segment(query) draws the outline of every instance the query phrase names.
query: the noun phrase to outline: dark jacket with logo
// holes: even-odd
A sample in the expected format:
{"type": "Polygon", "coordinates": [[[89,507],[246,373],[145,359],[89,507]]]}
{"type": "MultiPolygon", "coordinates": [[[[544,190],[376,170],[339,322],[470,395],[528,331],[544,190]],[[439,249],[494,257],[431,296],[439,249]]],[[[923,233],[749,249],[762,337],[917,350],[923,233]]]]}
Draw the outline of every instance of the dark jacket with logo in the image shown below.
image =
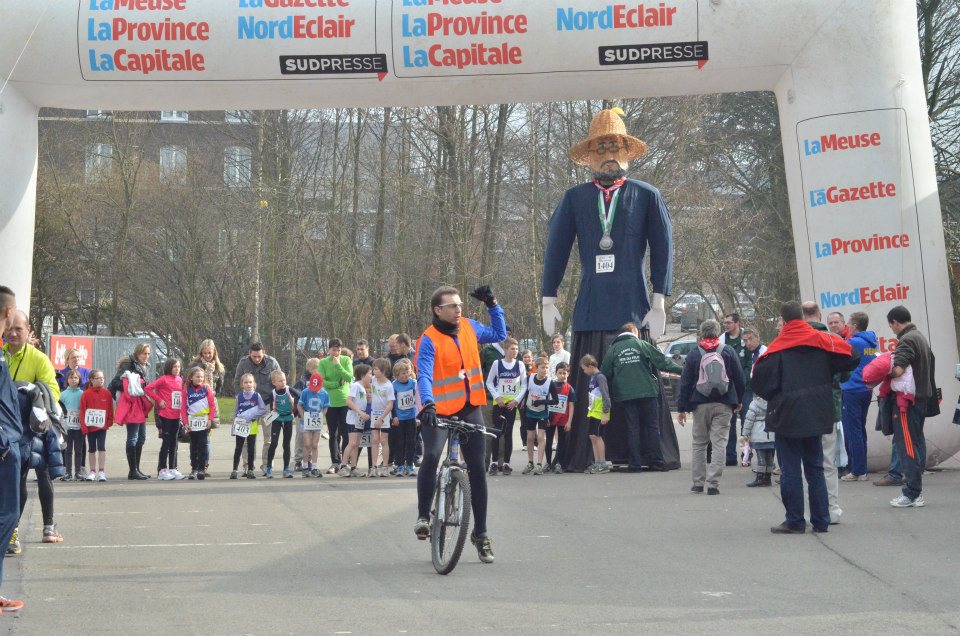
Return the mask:
{"type": "Polygon", "coordinates": [[[811,346],[799,346],[769,354],[759,360],[753,367],[752,386],[754,392],[769,401],[765,428],[779,436],[795,438],[824,435],[833,432],[836,421],[834,407],[834,375],[851,371],[857,367],[860,359],[845,354],[835,353],[811,346]]]}
{"type": "Polygon", "coordinates": [[[654,397],[659,396],[659,386],[656,374],[660,371],[667,371],[675,373],[682,373],[682,368],[676,364],[655,346],[638,338],[628,331],[619,335],[604,356],[600,372],[612,381],[611,394],[615,402],[654,397]]]}

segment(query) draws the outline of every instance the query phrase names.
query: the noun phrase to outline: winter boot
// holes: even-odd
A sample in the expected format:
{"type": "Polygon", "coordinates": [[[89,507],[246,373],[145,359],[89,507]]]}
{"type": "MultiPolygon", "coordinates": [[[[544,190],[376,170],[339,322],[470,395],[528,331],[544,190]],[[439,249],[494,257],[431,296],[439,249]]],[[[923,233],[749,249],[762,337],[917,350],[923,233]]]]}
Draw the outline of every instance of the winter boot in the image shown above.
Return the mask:
{"type": "Polygon", "coordinates": [[[764,473],[755,473],[755,480],[746,484],[747,487],[753,487],[766,486],[770,485],[769,479],[769,475],[765,475],[764,473]]]}
{"type": "Polygon", "coordinates": [[[143,447],[142,445],[134,447],[134,471],[136,472],[138,480],[147,480],[151,478],[140,470],[140,464],[143,447]]]}
{"type": "Polygon", "coordinates": [[[139,477],[135,469],[135,448],[127,446],[126,449],[126,455],[129,469],[128,476],[128,480],[139,480],[139,477]]]}

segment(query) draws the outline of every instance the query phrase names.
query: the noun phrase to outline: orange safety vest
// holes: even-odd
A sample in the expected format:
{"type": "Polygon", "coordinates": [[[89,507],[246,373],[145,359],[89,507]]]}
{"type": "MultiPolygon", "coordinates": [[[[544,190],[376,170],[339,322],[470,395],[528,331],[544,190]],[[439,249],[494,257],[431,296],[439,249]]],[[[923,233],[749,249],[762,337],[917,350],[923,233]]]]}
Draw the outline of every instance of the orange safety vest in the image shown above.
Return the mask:
{"type": "Polygon", "coordinates": [[[471,406],[482,406],[487,404],[480,361],[479,350],[476,334],[468,319],[462,318],[459,323],[459,331],[456,343],[453,338],[442,333],[432,325],[426,329],[421,337],[428,337],[434,345],[433,395],[437,414],[444,416],[453,416],[467,405],[467,395],[465,379],[469,384],[471,406]]]}

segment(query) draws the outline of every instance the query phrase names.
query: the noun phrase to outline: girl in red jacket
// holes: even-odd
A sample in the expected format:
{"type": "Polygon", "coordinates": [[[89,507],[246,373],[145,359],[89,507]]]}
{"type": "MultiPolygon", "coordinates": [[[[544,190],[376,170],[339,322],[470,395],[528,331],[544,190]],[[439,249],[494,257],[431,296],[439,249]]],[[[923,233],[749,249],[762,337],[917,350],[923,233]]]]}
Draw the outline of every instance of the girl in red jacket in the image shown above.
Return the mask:
{"type": "Polygon", "coordinates": [[[107,481],[105,473],[105,450],[106,433],[113,422],[113,401],[112,396],[108,390],[104,388],[104,374],[100,369],[95,369],[90,372],[88,386],[81,397],[80,408],[81,431],[87,437],[89,474],[85,477],[87,481],[107,481]]]}
{"type": "Polygon", "coordinates": [[[177,447],[183,401],[183,382],[180,376],[181,364],[179,359],[171,357],[164,362],[163,375],[145,388],[145,393],[157,406],[157,424],[160,431],[162,442],[159,457],[158,480],[181,480],[185,476],[177,470],[177,447]]]}

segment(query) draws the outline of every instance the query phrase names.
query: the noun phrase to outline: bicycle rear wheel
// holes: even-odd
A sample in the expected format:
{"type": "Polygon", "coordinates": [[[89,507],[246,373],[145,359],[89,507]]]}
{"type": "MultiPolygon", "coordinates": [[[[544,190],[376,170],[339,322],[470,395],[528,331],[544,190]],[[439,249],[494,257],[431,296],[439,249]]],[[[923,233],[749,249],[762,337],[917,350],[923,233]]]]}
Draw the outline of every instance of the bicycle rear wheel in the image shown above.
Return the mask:
{"type": "Polygon", "coordinates": [[[431,549],[433,565],[438,573],[444,575],[452,571],[456,566],[462,552],[469,528],[471,512],[471,492],[468,478],[465,472],[458,467],[445,467],[438,477],[434,500],[434,508],[431,523],[431,549]]]}

